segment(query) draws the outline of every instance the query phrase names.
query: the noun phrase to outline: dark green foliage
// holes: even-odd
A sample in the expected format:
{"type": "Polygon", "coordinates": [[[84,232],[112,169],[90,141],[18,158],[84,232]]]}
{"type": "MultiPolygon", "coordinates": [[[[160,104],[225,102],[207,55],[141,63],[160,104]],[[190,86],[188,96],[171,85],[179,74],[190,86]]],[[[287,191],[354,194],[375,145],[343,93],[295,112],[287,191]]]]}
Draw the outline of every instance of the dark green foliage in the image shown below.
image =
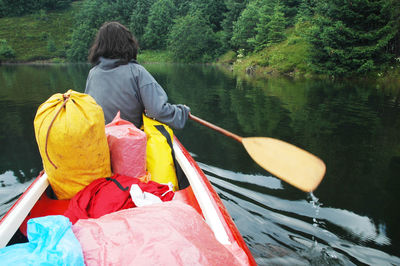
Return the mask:
{"type": "Polygon", "coordinates": [[[169,34],[168,41],[168,48],[179,61],[189,62],[198,61],[210,61],[215,55],[215,51],[218,45],[215,34],[206,19],[199,13],[194,13],[177,19],[169,34]]]}
{"type": "Polygon", "coordinates": [[[151,7],[149,12],[149,16],[147,24],[145,28],[145,32],[143,36],[143,47],[150,49],[165,49],[167,44],[167,37],[168,33],[173,21],[175,13],[175,8],[173,0],[157,0],[151,7]]]}
{"type": "Polygon", "coordinates": [[[390,40],[386,48],[387,52],[393,54],[397,59],[396,58],[397,63],[400,63],[400,1],[392,0],[388,0],[390,8],[391,6],[390,15],[390,20],[393,24],[394,32],[396,32],[395,37],[390,40]]]}
{"type": "Polygon", "coordinates": [[[12,49],[10,45],[8,45],[7,41],[3,39],[0,39],[0,63],[3,60],[10,59],[15,57],[15,53],[13,49],[12,49]]]}
{"type": "Polygon", "coordinates": [[[241,13],[245,8],[248,2],[248,0],[225,0],[225,4],[227,9],[226,13],[224,15],[225,17],[221,24],[223,29],[221,39],[223,47],[223,49],[227,51],[231,48],[231,41],[233,34],[233,27],[234,23],[239,17],[241,13]]]}
{"type": "Polygon", "coordinates": [[[360,74],[375,70],[389,62],[393,56],[387,49],[388,45],[391,41],[398,33],[399,27],[392,18],[391,1],[386,0],[364,1],[354,1],[332,0],[324,1],[320,0],[317,5],[315,18],[311,33],[310,41],[313,46],[312,61],[316,72],[339,76],[348,75],[355,72],[360,74]]]}
{"type": "Polygon", "coordinates": [[[260,50],[264,48],[268,43],[269,24],[273,15],[275,3],[275,1],[267,0],[261,0],[262,5],[260,9],[259,16],[259,20],[256,27],[256,34],[253,39],[250,40],[253,44],[256,50],[260,50]]]}
{"type": "Polygon", "coordinates": [[[135,36],[138,40],[140,44],[143,36],[145,32],[145,26],[147,25],[149,13],[151,6],[154,4],[155,0],[137,0],[136,3],[131,15],[130,20],[130,29],[135,36]]]}
{"type": "Polygon", "coordinates": [[[216,32],[222,30],[222,22],[224,18],[224,14],[227,10],[226,6],[223,0],[195,0],[191,2],[190,3],[190,11],[188,12],[192,13],[199,12],[208,22],[208,23],[212,28],[214,32],[216,32]]]}
{"type": "Polygon", "coordinates": [[[123,24],[128,26],[132,12],[135,6],[135,2],[127,0],[119,0],[115,1],[111,0],[86,0],[83,4],[80,12],[76,16],[76,25],[73,31],[71,45],[67,52],[67,56],[69,60],[75,62],[82,61],[86,61],[88,55],[88,51],[97,31],[103,23],[110,21],[118,21],[123,24]]]}
{"type": "Polygon", "coordinates": [[[250,39],[254,38],[257,32],[256,27],[259,22],[260,18],[260,9],[262,6],[262,1],[251,1],[241,13],[238,19],[233,24],[233,31],[231,41],[232,47],[236,50],[240,48],[248,51],[254,50],[255,46],[255,41],[251,42],[250,39]]]}
{"type": "Polygon", "coordinates": [[[34,13],[39,10],[43,9],[44,10],[56,10],[68,8],[72,0],[0,0],[0,17],[11,16],[20,16],[26,14],[34,13]]]}
{"type": "Polygon", "coordinates": [[[279,2],[281,6],[281,13],[282,11],[284,15],[286,20],[287,25],[284,26],[292,26],[296,23],[295,19],[298,13],[299,9],[300,6],[303,1],[304,0],[280,0],[279,2]]]}
{"type": "Polygon", "coordinates": [[[315,2],[317,0],[301,0],[300,4],[299,5],[295,20],[295,21],[300,22],[307,21],[311,20],[311,19],[314,14],[315,2]]]}
{"type": "MultiPolygon", "coordinates": [[[[140,47],[146,50],[166,50],[165,54],[173,54],[178,61],[209,61],[228,51],[241,52],[245,57],[240,61],[244,62],[254,54],[259,66],[268,67],[283,65],[279,69],[290,71],[314,72],[338,76],[366,73],[398,64],[400,56],[400,0],[202,0],[84,0],[71,6],[79,5],[79,12],[75,12],[76,23],[66,35],[67,41],[60,40],[60,36],[53,32],[32,32],[0,35],[1,39],[7,39],[17,53],[19,58],[32,58],[25,55],[21,57],[21,51],[27,51],[30,43],[37,38],[46,56],[67,56],[70,61],[86,61],[89,49],[97,31],[104,22],[117,21],[127,26],[138,39],[140,47]],[[24,48],[14,38],[24,40],[24,48]],[[296,29],[302,24],[305,28],[299,33],[296,29]]],[[[0,16],[30,13],[29,22],[24,27],[53,21],[55,12],[50,10],[67,8],[73,0],[0,0],[0,16]]],[[[8,21],[4,20],[3,25],[10,25],[8,21]]],[[[34,58],[40,58],[41,54],[37,53],[34,58]]],[[[4,32],[9,26],[1,28],[4,32]]],[[[11,56],[11,52],[6,53],[11,56]]]]}
{"type": "Polygon", "coordinates": [[[108,14],[107,9],[109,4],[100,0],[94,0],[92,1],[85,1],[80,12],[76,16],[76,25],[73,31],[71,42],[71,45],[67,52],[67,57],[70,61],[77,62],[83,62],[87,61],[88,51],[97,31],[97,30],[107,19],[105,16],[108,14]]]}
{"type": "Polygon", "coordinates": [[[41,0],[37,1],[34,1],[39,3],[40,9],[51,10],[58,10],[67,8],[73,0],[41,0]]]}
{"type": "Polygon", "coordinates": [[[71,45],[67,52],[67,57],[70,61],[75,62],[86,62],[87,60],[88,55],[89,47],[97,31],[96,29],[89,27],[90,26],[86,24],[82,24],[73,30],[71,45]]]}
{"type": "Polygon", "coordinates": [[[48,19],[48,18],[47,14],[45,10],[42,9],[38,11],[34,14],[35,19],[38,20],[47,21],[48,19]]]}
{"type": "Polygon", "coordinates": [[[283,8],[279,1],[275,6],[273,15],[272,15],[270,20],[266,25],[268,33],[267,34],[267,42],[269,45],[278,43],[285,39],[284,30],[285,30],[286,20],[284,16],[283,9],[283,8]]]}
{"type": "Polygon", "coordinates": [[[106,20],[103,22],[110,21],[117,21],[123,24],[128,27],[129,25],[132,12],[135,8],[135,2],[137,1],[127,0],[104,0],[99,2],[107,2],[108,4],[109,5],[105,5],[105,13],[108,13],[108,15],[105,15],[106,20]]]}
{"type": "Polygon", "coordinates": [[[231,43],[234,49],[244,49],[247,51],[260,50],[271,44],[278,43],[285,39],[284,32],[287,24],[285,16],[283,12],[284,8],[280,1],[270,0],[252,0],[245,8],[236,22],[234,22],[234,28],[231,43]]]}
{"type": "Polygon", "coordinates": [[[185,0],[173,0],[175,6],[176,12],[176,16],[179,17],[187,15],[189,11],[190,7],[191,1],[185,0]]]}

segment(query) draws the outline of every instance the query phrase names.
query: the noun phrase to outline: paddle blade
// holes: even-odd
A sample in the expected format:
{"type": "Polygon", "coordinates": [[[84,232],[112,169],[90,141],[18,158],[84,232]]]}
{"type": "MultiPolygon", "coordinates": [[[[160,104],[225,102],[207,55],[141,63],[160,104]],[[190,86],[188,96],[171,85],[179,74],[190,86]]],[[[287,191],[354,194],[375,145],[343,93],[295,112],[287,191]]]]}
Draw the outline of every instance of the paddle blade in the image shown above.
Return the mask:
{"type": "Polygon", "coordinates": [[[245,148],[254,161],[266,170],[292,185],[306,192],[314,191],[325,175],[326,167],[323,161],[312,154],[293,145],[283,141],[271,138],[263,137],[251,137],[247,138],[243,138],[242,142],[245,148]]]}

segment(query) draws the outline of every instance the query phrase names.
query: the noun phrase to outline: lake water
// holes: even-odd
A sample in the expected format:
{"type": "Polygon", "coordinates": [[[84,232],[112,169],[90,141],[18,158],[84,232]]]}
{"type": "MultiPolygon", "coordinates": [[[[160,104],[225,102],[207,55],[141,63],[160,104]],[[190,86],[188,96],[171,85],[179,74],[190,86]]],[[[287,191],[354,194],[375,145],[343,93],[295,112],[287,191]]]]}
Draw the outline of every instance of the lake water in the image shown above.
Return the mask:
{"type": "MultiPolygon", "coordinates": [[[[400,89],[382,86],[370,81],[296,81],[280,78],[265,80],[243,80],[215,67],[207,66],[149,64],[145,66],[165,89],[172,103],[183,103],[191,107],[192,113],[241,136],[259,136],[277,138],[298,146],[320,157],[327,164],[327,174],[314,194],[302,192],[281,181],[255,164],[242,146],[236,142],[192,121],[188,122],[185,129],[174,132],[203,170],[224,202],[259,265],[400,265],[400,211],[400,89]]],[[[71,89],[83,92],[89,65],[84,64],[70,65],[37,66],[29,65],[0,65],[0,217],[4,214],[42,169],[41,159],[36,145],[33,128],[33,120],[38,106],[53,94],[71,89]]]]}

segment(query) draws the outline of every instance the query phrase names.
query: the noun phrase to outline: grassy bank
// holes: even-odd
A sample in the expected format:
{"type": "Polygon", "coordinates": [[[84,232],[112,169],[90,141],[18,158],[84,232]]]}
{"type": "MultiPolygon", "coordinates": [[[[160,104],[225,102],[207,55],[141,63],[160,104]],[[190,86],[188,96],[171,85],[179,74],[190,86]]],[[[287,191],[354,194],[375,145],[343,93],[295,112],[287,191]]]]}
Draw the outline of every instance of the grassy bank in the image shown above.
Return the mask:
{"type": "Polygon", "coordinates": [[[140,50],[138,54],[138,58],[137,58],[139,63],[151,63],[155,62],[160,63],[160,62],[165,63],[170,63],[174,62],[172,54],[170,52],[163,50],[140,50]]]}
{"type": "Polygon", "coordinates": [[[220,63],[232,63],[232,68],[235,73],[240,75],[245,74],[260,76],[276,76],[280,75],[295,76],[311,76],[312,71],[309,63],[310,59],[310,46],[305,37],[305,32],[310,25],[308,24],[299,24],[294,27],[286,30],[285,35],[287,36],[286,40],[280,43],[269,46],[260,51],[248,54],[244,54],[240,49],[236,55],[236,53],[230,52],[222,56],[219,60],[220,63]]]}
{"type": "MultiPolygon", "coordinates": [[[[307,32],[311,24],[307,23],[299,23],[294,27],[287,29],[285,33],[287,39],[280,43],[269,46],[259,51],[247,54],[240,50],[236,52],[230,51],[225,54],[218,59],[218,64],[228,66],[235,74],[245,78],[257,77],[258,78],[265,78],[277,76],[286,76],[298,78],[331,78],[330,76],[324,75],[319,75],[315,74],[310,63],[311,59],[311,54],[310,52],[312,48],[307,40],[307,32]]],[[[385,71],[377,71],[368,73],[366,76],[358,76],[358,78],[371,78],[376,80],[380,83],[392,86],[392,84],[400,84],[400,58],[397,65],[389,68],[385,71]]]]}
{"type": "Polygon", "coordinates": [[[46,12],[42,10],[34,14],[18,17],[10,17],[0,18],[0,39],[5,39],[7,43],[15,51],[15,57],[7,61],[16,62],[23,62],[41,60],[49,60],[58,62],[64,60],[66,56],[66,51],[69,45],[70,40],[74,23],[74,15],[80,7],[81,2],[73,2],[70,8],[62,11],[46,12]]]}

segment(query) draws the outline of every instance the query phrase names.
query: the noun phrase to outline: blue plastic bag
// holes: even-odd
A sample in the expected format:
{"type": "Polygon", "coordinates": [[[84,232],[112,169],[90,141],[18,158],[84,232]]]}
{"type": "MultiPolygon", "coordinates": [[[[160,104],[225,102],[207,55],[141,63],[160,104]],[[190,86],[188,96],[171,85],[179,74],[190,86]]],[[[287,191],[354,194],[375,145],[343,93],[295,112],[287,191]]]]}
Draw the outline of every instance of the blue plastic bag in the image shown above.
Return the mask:
{"type": "Polygon", "coordinates": [[[71,223],[68,218],[61,215],[55,215],[29,219],[27,226],[28,243],[16,244],[0,249],[0,263],[3,265],[84,265],[83,255],[81,245],[73,233],[71,227],[71,223]]]}

